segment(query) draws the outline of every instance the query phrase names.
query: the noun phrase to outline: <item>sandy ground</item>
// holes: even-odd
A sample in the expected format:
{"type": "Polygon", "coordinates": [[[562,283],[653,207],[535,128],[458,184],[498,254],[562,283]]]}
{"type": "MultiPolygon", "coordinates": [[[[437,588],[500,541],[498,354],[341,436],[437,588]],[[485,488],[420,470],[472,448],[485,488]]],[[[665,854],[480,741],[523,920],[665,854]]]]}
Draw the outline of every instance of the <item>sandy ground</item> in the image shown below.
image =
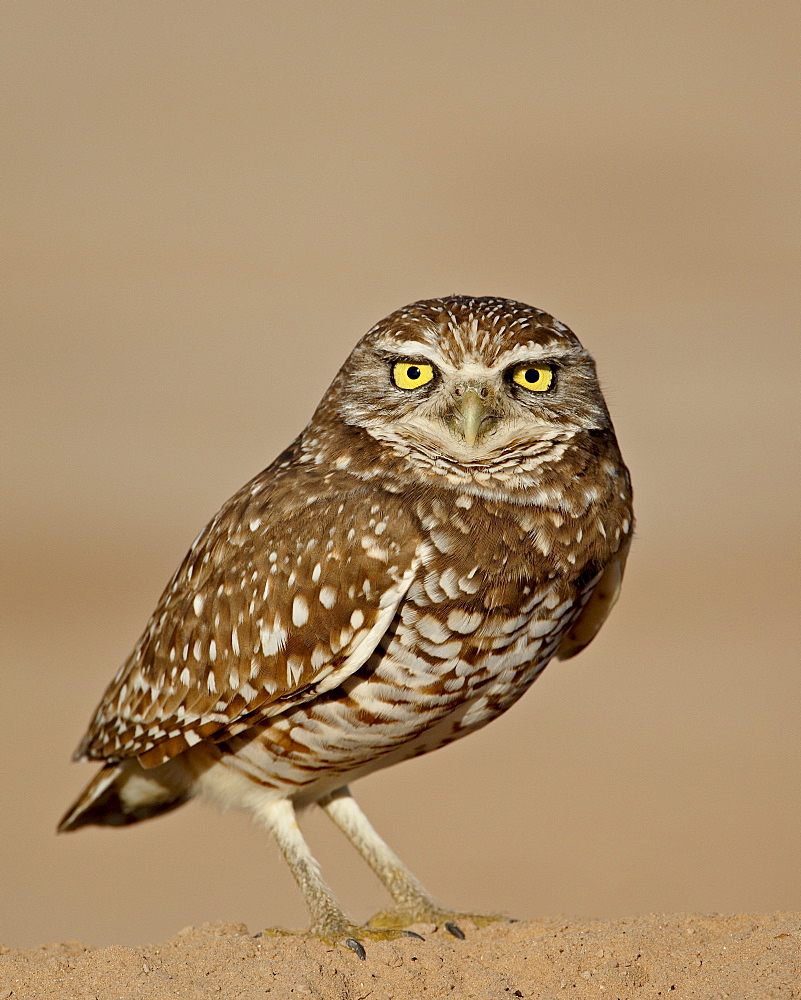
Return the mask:
{"type": "Polygon", "coordinates": [[[47,945],[31,951],[0,949],[0,996],[1,1000],[44,998],[69,1000],[142,1000],[165,997],[206,998],[318,997],[345,1000],[407,1000],[451,997],[481,1000],[517,998],[595,997],[626,998],[655,997],[756,1000],[801,998],[801,913],[731,915],[653,915],[607,922],[571,924],[565,918],[495,925],[479,930],[465,923],[466,939],[460,942],[440,928],[417,926],[424,938],[370,943],[364,962],[343,947],[335,948],[304,937],[252,937],[244,924],[219,923],[187,928],[163,944],[133,948],[118,946],[95,949],[78,942],[47,945]]]}

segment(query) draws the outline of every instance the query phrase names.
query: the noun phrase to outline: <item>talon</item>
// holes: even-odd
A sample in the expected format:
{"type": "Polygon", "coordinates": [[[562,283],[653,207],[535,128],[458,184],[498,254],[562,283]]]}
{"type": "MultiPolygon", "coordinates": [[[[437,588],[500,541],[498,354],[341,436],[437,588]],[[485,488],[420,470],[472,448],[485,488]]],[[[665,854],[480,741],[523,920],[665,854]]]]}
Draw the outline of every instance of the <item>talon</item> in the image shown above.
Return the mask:
{"type": "Polygon", "coordinates": [[[455,922],[451,921],[446,921],[444,924],[445,929],[453,936],[460,940],[465,940],[465,934],[455,922]]]}
{"type": "Polygon", "coordinates": [[[344,944],[353,951],[360,960],[366,960],[366,953],[364,947],[359,941],[352,937],[349,937],[344,940],[344,944]]]}
{"type": "Polygon", "coordinates": [[[424,937],[418,933],[408,930],[404,930],[402,935],[412,938],[417,939],[421,941],[425,941],[424,937]]]}

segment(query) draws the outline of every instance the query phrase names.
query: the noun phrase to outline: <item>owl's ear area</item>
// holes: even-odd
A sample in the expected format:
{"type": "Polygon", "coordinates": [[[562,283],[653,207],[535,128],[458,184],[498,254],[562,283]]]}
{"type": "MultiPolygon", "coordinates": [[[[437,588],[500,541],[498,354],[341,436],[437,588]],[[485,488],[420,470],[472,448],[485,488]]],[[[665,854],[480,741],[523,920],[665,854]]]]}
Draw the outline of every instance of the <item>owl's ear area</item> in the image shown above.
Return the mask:
{"type": "Polygon", "coordinates": [[[609,615],[619,596],[631,540],[630,536],[614,556],[603,572],[583,610],[561,642],[556,652],[556,659],[565,660],[578,654],[594,639],[609,615]]]}

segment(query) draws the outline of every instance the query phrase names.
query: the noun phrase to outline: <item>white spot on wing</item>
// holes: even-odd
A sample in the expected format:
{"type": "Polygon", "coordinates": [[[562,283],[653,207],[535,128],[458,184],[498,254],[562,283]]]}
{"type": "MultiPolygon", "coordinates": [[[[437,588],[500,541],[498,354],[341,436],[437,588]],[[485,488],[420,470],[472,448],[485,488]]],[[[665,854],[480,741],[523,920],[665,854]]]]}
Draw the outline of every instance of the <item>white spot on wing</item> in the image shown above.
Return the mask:
{"type": "Polygon", "coordinates": [[[292,619],[294,626],[299,627],[305,625],[308,620],[309,614],[309,608],[306,599],[303,595],[296,595],[293,600],[292,607],[292,619]]]}
{"type": "Polygon", "coordinates": [[[287,658],[286,671],[287,683],[290,687],[296,685],[302,675],[304,664],[302,659],[299,656],[293,655],[287,658]]]}
{"type": "Polygon", "coordinates": [[[336,589],[327,585],[321,588],[319,595],[319,601],[326,609],[330,609],[334,607],[337,599],[337,593],[336,589]]]}
{"type": "Polygon", "coordinates": [[[266,626],[261,625],[260,632],[262,651],[265,656],[272,656],[279,652],[284,648],[287,637],[287,633],[284,629],[280,628],[276,621],[276,626],[271,629],[266,626]]]}

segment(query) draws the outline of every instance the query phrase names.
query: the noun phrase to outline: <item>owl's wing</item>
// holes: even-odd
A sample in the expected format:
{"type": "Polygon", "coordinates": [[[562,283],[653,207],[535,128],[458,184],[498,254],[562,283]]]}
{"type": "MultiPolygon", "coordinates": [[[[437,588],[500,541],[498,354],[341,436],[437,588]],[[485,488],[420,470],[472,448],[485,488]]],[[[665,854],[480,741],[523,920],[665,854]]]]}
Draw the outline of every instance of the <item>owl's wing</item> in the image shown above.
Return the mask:
{"type": "Polygon", "coordinates": [[[166,590],[137,646],[108,689],[79,748],[75,759],[118,759],[136,756],[145,767],[157,766],[203,740],[219,741],[330,689],[364,665],[379,643],[416,573],[421,533],[394,495],[371,490],[347,475],[329,474],[314,488],[314,473],[281,476],[276,486],[266,471],[230,500],[197,540],[166,590]]]}
{"type": "Polygon", "coordinates": [[[557,659],[564,660],[577,655],[595,638],[618,599],[630,545],[630,536],[608,563],[580,614],[562,640],[556,652],[557,659]]]}

